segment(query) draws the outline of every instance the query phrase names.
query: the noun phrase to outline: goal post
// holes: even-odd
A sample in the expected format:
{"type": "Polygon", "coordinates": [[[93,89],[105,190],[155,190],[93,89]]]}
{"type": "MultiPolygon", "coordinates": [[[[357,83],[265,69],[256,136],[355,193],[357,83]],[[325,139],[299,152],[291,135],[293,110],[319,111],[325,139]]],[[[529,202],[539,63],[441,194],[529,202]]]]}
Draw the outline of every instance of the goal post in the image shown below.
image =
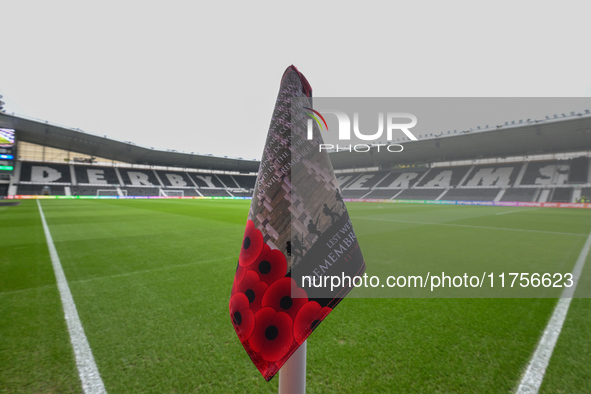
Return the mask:
{"type": "Polygon", "coordinates": [[[159,196],[162,197],[184,197],[184,191],[182,190],[171,190],[159,189],[159,196]]]}
{"type": "Polygon", "coordinates": [[[97,197],[106,196],[127,196],[127,190],[123,189],[118,189],[120,190],[114,189],[97,189],[96,195],[97,197]]]}

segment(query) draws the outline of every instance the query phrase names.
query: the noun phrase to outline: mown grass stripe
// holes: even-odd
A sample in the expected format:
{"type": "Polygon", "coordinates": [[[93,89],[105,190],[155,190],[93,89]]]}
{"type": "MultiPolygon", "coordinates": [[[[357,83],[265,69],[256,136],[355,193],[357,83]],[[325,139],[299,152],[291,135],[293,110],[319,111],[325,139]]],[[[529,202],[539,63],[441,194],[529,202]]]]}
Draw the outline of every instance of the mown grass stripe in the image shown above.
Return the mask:
{"type": "Polygon", "coordinates": [[[537,393],[541,387],[547,367],[560,334],[583,268],[591,247],[591,233],[590,233],[573,269],[573,286],[564,289],[563,293],[556,306],[552,316],[542,336],[516,392],[520,394],[533,393],[537,393]]]}
{"type": "Polygon", "coordinates": [[[50,255],[63,307],[70,338],[76,359],[76,363],[84,392],[88,394],[94,394],[107,393],[96,364],[89,344],[83,328],[66,278],[50,232],[39,200],[37,200],[38,207],[50,255]]]}
{"type": "Polygon", "coordinates": [[[366,217],[350,217],[353,219],[381,221],[401,223],[415,224],[428,225],[445,226],[460,227],[480,229],[493,230],[515,231],[520,232],[526,232],[547,234],[581,236],[585,236],[586,234],[575,233],[559,232],[539,230],[500,227],[482,226],[468,225],[448,223],[427,222],[402,220],[389,219],[366,217]]]}

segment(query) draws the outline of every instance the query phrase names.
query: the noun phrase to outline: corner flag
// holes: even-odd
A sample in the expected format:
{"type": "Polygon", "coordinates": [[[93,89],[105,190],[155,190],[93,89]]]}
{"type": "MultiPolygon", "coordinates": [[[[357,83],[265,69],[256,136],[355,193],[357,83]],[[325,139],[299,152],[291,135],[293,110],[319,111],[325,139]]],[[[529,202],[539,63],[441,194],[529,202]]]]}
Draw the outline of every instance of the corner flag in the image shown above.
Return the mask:
{"type": "Polygon", "coordinates": [[[269,381],[332,310],[353,287],[351,281],[346,282],[344,278],[363,275],[365,264],[327,152],[319,149],[322,139],[319,122],[307,121],[318,114],[312,107],[312,90],[307,80],[294,66],[289,66],[283,76],[263,154],[242,243],[229,305],[232,322],[239,339],[250,357],[265,379],[269,381]],[[321,285],[325,276],[344,277],[339,286],[321,285]]]}

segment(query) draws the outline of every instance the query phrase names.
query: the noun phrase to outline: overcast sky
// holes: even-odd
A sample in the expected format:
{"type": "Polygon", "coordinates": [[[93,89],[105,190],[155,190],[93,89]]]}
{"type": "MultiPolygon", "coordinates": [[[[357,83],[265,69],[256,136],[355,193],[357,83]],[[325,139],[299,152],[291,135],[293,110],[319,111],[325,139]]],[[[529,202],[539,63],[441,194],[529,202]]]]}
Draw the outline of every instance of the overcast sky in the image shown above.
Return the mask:
{"type": "Polygon", "coordinates": [[[128,2],[0,1],[2,40],[0,47],[0,90],[9,111],[145,146],[260,159],[282,73],[292,63],[309,79],[316,97],[431,97],[492,96],[496,97],[591,96],[591,53],[589,49],[590,2],[495,1],[397,2],[305,2],[202,2],[192,1],[128,2]]]}

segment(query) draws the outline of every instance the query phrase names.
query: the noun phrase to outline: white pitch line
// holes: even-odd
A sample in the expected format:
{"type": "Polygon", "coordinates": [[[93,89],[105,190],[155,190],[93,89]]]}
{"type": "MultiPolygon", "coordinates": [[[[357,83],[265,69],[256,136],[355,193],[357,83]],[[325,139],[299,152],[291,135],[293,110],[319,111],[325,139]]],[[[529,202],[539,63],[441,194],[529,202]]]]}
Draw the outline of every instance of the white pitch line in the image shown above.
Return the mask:
{"type": "Polygon", "coordinates": [[[579,279],[591,247],[591,233],[590,233],[582,250],[572,271],[573,277],[573,285],[569,288],[565,288],[555,308],[552,316],[542,336],[517,389],[516,393],[520,394],[531,393],[538,393],[544,378],[545,373],[565,320],[579,279]]]}
{"type": "Polygon", "coordinates": [[[535,208],[531,209],[531,208],[529,209],[524,209],[508,211],[497,213],[494,215],[500,215],[512,213],[518,212],[531,211],[538,209],[539,208],[535,208]]]}
{"type": "Polygon", "coordinates": [[[52,263],[64,311],[66,321],[70,337],[83,390],[87,394],[98,394],[107,393],[100,375],[79,317],[77,311],[72,295],[54,244],[39,200],[37,200],[37,203],[41,218],[52,263]]]}
{"type": "Polygon", "coordinates": [[[390,219],[375,218],[365,217],[350,217],[353,219],[369,220],[382,221],[404,223],[414,224],[435,225],[446,226],[461,227],[482,229],[497,230],[501,230],[523,232],[528,232],[548,234],[563,235],[567,235],[584,236],[587,234],[574,233],[558,232],[538,230],[521,229],[498,227],[481,226],[467,225],[448,223],[425,222],[415,221],[410,221],[390,219]]]}

